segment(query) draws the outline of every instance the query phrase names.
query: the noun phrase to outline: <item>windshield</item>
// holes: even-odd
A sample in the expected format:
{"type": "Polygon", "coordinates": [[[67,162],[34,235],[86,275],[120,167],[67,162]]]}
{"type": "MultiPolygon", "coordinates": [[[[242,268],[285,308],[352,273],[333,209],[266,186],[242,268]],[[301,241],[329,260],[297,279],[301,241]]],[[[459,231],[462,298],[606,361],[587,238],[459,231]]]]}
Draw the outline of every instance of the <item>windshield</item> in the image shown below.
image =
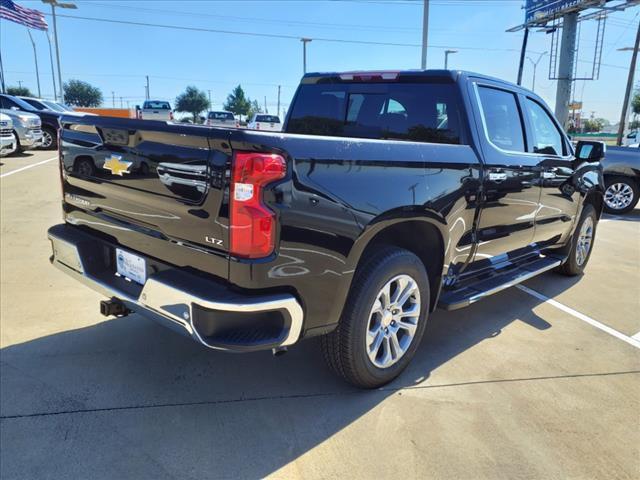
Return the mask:
{"type": "Polygon", "coordinates": [[[280,123],[280,121],[279,117],[272,115],[257,115],[255,121],[258,122],[279,123],[280,123]]]}
{"type": "Polygon", "coordinates": [[[27,103],[38,110],[47,110],[50,108],[45,105],[45,104],[38,100],[29,98],[20,98],[27,103]]]}
{"type": "Polygon", "coordinates": [[[232,113],[228,112],[209,112],[209,118],[211,119],[224,120],[234,120],[234,117],[232,113]]]}
{"type": "Polygon", "coordinates": [[[49,108],[49,109],[60,112],[64,112],[71,111],[64,108],[60,105],[56,103],[49,101],[43,101],[41,102],[49,108]]]}
{"type": "Polygon", "coordinates": [[[143,105],[143,109],[155,109],[170,110],[171,108],[169,103],[168,102],[158,101],[146,101],[143,105]]]}
{"type": "Polygon", "coordinates": [[[426,83],[410,84],[405,83],[365,84],[310,84],[301,86],[295,99],[287,129],[288,133],[381,139],[390,139],[437,143],[459,144],[461,133],[461,115],[457,91],[453,84],[426,83]]]}

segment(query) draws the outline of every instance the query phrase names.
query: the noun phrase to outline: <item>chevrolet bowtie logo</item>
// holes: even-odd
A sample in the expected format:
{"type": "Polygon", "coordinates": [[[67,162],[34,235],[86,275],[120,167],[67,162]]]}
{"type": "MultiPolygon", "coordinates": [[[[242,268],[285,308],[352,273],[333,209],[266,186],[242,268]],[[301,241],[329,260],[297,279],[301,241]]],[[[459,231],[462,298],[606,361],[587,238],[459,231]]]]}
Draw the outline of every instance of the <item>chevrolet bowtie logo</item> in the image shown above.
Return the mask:
{"type": "Polygon", "coordinates": [[[133,162],[122,161],[122,156],[113,154],[104,162],[103,168],[111,171],[114,175],[123,176],[123,173],[130,173],[128,170],[132,163],[133,162]]]}

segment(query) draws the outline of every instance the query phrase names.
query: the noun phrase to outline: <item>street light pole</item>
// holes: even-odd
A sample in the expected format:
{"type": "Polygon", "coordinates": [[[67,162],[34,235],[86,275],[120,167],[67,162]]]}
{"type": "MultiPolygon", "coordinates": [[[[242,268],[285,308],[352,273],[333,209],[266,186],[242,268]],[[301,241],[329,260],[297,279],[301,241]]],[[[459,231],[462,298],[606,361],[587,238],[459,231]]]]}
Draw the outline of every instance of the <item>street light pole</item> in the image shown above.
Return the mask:
{"type": "Polygon", "coordinates": [[[428,30],[429,8],[429,0],[424,0],[423,13],[422,43],[421,62],[421,69],[426,69],[427,59],[428,30]]]}
{"type": "Polygon", "coordinates": [[[38,97],[41,98],[41,92],[40,83],[39,72],[37,54],[35,43],[30,32],[29,28],[28,27],[27,30],[33,48],[35,65],[36,73],[37,85],[38,93],[38,97]]]}
{"type": "Polygon", "coordinates": [[[310,38],[302,38],[300,39],[303,44],[303,74],[306,74],[307,68],[307,60],[306,49],[307,43],[312,41],[312,39],[310,38]]]}
{"type": "Polygon", "coordinates": [[[527,59],[532,63],[533,67],[532,91],[536,92],[535,91],[536,74],[537,66],[541,60],[548,52],[547,53],[546,51],[541,53],[536,62],[531,59],[531,57],[527,56],[527,59]]]}
{"type": "MultiPolygon", "coordinates": [[[[638,51],[640,47],[640,23],[639,21],[635,44],[633,51],[632,58],[629,70],[627,83],[620,120],[616,145],[621,146],[624,133],[627,114],[630,101],[631,91],[633,86],[634,76],[636,66],[638,51]]],[[[628,48],[624,48],[623,50],[628,50],[628,48]]]]}
{"type": "MultiPolygon", "coordinates": [[[[52,78],[54,95],[54,101],[58,102],[58,95],[56,83],[54,66],[52,48],[51,41],[51,37],[48,32],[44,33],[46,34],[48,42],[50,57],[50,61],[52,78]]],[[[60,100],[63,102],[63,99],[60,100]]]]}
{"type": "Polygon", "coordinates": [[[56,6],[61,8],[70,9],[75,9],[78,7],[72,3],[60,3],[56,0],[42,0],[43,2],[51,5],[53,24],[54,35],[54,39],[56,50],[56,55],[58,75],[59,96],[64,103],[64,96],[62,79],[60,59],[60,53],[57,30],[57,24],[55,10],[56,6]]]}
{"type": "Polygon", "coordinates": [[[447,70],[448,68],[448,57],[450,54],[454,54],[458,52],[458,50],[453,50],[447,49],[449,50],[445,50],[445,56],[444,69],[447,70]]]}

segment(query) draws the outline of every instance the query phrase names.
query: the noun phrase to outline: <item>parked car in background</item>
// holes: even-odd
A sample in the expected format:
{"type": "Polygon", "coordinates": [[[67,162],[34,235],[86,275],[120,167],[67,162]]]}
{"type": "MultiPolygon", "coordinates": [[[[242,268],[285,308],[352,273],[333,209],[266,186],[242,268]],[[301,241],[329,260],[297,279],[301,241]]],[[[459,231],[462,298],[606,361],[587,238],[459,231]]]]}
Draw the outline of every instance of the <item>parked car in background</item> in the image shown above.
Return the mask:
{"type": "Polygon", "coordinates": [[[37,148],[42,147],[43,133],[41,123],[41,119],[37,114],[11,109],[0,109],[1,114],[8,116],[11,119],[13,127],[13,131],[16,141],[16,150],[20,152],[37,148]]]}
{"type": "Polygon", "coordinates": [[[623,142],[623,146],[627,146],[631,147],[640,145],[640,130],[634,130],[636,131],[632,131],[624,137],[623,142]]]}
{"type": "Polygon", "coordinates": [[[16,98],[19,98],[23,100],[39,110],[50,110],[56,112],[63,113],[71,115],[77,115],[81,116],[88,115],[96,115],[92,113],[84,112],[77,111],[70,107],[66,105],[56,102],[48,100],[36,98],[20,96],[16,98]]]}
{"type": "Polygon", "coordinates": [[[614,214],[624,214],[634,209],[640,199],[640,149],[637,145],[634,147],[607,147],[606,155],[602,162],[604,170],[605,189],[604,198],[604,207],[606,212],[614,214]]]}
{"type": "Polygon", "coordinates": [[[206,125],[209,126],[236,127],[240,127],[240,122],[237,120],[232,112],[224,111],[208,111],[206,125]]]}
{"type": "Polygon", "coordinates": [[[166,101],[156,100],[148,100],[143,103],[142,109],[137,106],[136,107],[138,119],[146,120],[169,121],[173,120],[173,114],[170,103],[166,101]]]}
{"type": "Polygon", "coordinates": [[[262,114],[255,114],[249,122],[247,128],[256,130],[269,131],[282,131],[282,125],[278,116],[274,115],[262,114]]]}
{"type": "Polygon", "coordinates": [[[13,131],[13,123],[10,117],[4,114],[5,113],[0,113],[0,156],[5,156],[10,154],[17,150],[17,141],[15,135],[13,131]]]}
{"type": "Polygon", "coordinates": [[[62,118],[60,160],[64,222],[49,229],[55,267],[104,295],[102,314],[123,316],[134,310],[184,334],[210,349],[241,352],[270,349],[277,353],[306,338],[321,336],[321,347],[330,368],[354,385],[371,389],[386,384],[404,371],[419,347],[430,313],[437,307],[447,310],[462,308],[544,272],[556,270],[565,275],[581,275],[590,257],[603,204],[602,164],[604,145],[600,142],[579,142],[575,151],[547,105],[538,95],[517,85],[470,72],[427,71],[306,74],[294,97],[283,133],[100,117],[66,117],[62,118]],[[88,176],[74,168],[78,158],[97,152],[108,157],[88,176]],[[89,131],[99,139],[97,147],[77,135],[89,131]],[[144,173],[133,170],[144,160],[150,165],[144,173]]]}
{"type": "MultiPolygon", "coordinates": [[[[51,110],[40,110],[21,99],[17,97],[5,94],[0,94],[0,109],[13,110],[19,112],[25,112],[35,114],[40,118],[41,122],[42,141],[40,146],[45,149],[53,149],[57,148],[57,143],[59,123],[62,113],[51,110]]],[[[16,126],[15,117],[11,117],[14,121],[14,129],[16,126]]],[[[20,146],[22,147],[22,141],[20,146]]]]}

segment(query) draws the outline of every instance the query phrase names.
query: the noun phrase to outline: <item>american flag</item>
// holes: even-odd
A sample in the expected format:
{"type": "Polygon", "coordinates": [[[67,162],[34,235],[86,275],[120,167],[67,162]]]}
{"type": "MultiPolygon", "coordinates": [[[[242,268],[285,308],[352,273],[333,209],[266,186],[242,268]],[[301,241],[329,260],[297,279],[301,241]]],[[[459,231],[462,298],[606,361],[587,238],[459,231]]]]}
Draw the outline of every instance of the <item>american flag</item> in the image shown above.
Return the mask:
{"type": "Polygon", "coordinates": [[[0,0],[0,18],[6,19],[34,29],[47,30],[48,26],[43,14],[39,11],[34,9],[25,8],[18,5],[11,0],[0,0]]]}

